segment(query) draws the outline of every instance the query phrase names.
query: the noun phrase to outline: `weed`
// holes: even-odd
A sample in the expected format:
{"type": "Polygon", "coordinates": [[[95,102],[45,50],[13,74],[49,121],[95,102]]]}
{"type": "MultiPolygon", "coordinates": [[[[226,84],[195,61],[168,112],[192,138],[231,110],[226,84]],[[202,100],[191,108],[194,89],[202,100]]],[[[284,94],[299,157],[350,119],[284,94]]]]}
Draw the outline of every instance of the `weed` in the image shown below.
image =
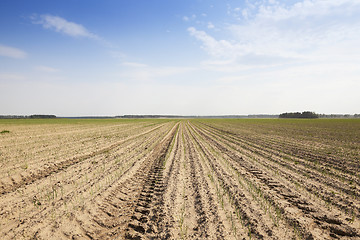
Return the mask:
{"type": "Polygon", "coordinates": [[[252,239],[252,231],[249,223],[248,228],[248,233],[249,239],[252,239]]]}
{"type": "Polygon", "coordinates": [[[354,223],[356,216],[355,217],[355,213],[353,210],[351,216],[352,214],[352,218],[348,220],[350,223],[354,223]]]}
{"type": "Polygon", "coordinates": [[[38,208],[41,204],[40,200],[38,199],[36,195],[32,198],[34,199],[32,200],[35,207],[38,208]]]}

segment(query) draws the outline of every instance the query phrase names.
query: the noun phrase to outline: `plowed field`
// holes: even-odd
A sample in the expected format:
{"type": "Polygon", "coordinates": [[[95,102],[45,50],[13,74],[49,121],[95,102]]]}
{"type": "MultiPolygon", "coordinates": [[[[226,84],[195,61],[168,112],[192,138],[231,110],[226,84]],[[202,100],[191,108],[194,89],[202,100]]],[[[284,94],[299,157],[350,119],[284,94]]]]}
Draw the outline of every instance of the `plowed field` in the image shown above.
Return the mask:
{"type": "Polygon", "coordinates": [[[231,120],[192,119],[188,120],[55,120],[1,120],[0,126],[0,239],[360,239],[360,120],[231,120]]]}

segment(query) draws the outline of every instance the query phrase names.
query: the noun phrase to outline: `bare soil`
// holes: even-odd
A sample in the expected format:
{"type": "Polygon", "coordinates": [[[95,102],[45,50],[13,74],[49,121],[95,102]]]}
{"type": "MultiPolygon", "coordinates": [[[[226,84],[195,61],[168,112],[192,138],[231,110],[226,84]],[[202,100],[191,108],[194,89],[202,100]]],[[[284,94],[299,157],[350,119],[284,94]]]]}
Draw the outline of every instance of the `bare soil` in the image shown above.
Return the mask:
{"type": "Polygon", "coordinates": [[[351,144],[336,145],[344,151],[327,153],[337,142],[322,134],[323,142],[312,138],[293,138],[295,134],[283,133],[278,129],[270,131],[228,121],[176,120],[145,120],[135,122],[116,121],[105,124],[42,124],[36,125],[16,124],[5,126],[10,132],[0,136],[0,239],[360,239],[360,186],[358,153],[351,144]],[[345,146],[350,146],[352,150],[347,150],[345,146]]]}

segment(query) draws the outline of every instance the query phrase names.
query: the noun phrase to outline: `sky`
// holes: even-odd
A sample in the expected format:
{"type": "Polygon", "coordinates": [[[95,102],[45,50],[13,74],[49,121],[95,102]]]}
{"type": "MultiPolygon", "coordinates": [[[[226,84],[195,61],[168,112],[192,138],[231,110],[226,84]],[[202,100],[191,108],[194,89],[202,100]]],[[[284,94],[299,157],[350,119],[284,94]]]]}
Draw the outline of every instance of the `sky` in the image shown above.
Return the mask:
{"type": "Polygon", "coordinates": [[[360,113],[360,0],[260,0],[98,0],[0,0],[0,115],[54,114],[58,116],[111,116],[129,114],[212,115],[277,114],[284,112],[311,111],[319,113],[360,113]]]}

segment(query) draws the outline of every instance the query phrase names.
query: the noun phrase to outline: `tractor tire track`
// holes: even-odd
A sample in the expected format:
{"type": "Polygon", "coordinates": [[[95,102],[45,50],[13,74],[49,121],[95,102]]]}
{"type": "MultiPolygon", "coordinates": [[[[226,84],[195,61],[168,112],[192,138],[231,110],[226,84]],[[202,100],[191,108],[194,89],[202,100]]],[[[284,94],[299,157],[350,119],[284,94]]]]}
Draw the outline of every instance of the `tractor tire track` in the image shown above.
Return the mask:
{"type": "Polygon", "coordinates": [[[94,217],[90,223],[79,222],[89,239],[141,239],[148,236],[161,234],[154,227],[158,226],[161,221],[163,214],[159,204],[161,205],[164,186],[162,180],[163,162],[168,149],[171,142],[174,137],[178,124],[167,135],[155,148],[147,159],[143,162],[138,170],[133,175],[117,186],[115,190],[105,199],[103,204],[99,208],[99,210],[95,210],[96,214],[90,214],[94,217]]]}

